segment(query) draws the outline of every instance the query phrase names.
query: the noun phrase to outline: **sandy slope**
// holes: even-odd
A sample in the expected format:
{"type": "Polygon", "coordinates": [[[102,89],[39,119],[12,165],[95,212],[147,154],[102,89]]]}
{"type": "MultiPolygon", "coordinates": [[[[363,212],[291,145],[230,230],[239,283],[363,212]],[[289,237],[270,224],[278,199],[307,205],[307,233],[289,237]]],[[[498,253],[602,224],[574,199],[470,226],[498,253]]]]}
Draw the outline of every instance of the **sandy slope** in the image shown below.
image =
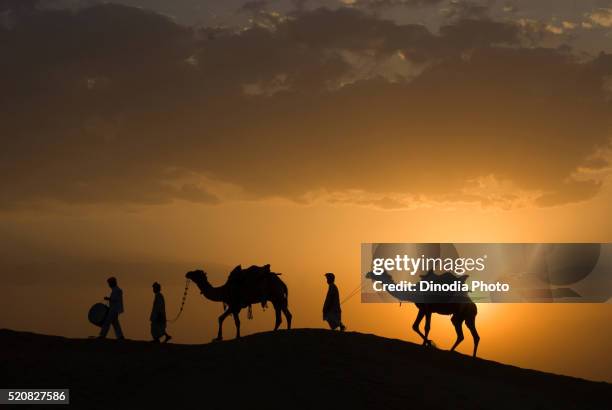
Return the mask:
{"type": "Polygon", "coordinates": [[[364,408],[381,409],[604,409],[612,406],[612,385],[528,370],[447,352],[424,348],[410,343],[359,333],[339,333],[314,328],[252,335],[239,340],[203,345],[155,345],[148,342],[83,340],[0,330],[0,387],[71,388],[71,408],[94,409],[130,408],[141,409],[164,403],[174,404],[167,408],[231,409],[237,408],[338,409],[364,408]]]}

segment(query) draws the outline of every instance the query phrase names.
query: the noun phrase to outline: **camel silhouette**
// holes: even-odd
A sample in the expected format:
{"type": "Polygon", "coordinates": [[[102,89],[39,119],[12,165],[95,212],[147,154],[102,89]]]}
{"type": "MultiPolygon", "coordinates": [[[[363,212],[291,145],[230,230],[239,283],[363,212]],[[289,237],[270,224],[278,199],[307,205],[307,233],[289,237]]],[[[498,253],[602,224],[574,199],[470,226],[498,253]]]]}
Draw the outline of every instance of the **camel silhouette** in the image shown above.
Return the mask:
{"type": "Polygon", "coordinates": [[[240,325],[239,312],[244,308],[249,307],[253,304],[260,303],[265,307],[267,301],[271,302],[275,310],[275,325],[274,330],[278,329],[282,321],[281,316],[281,310],[284,314],[287,322],[287,329],[291,328],[292,316],[288,308],[288,289],[285,283],[279,278],[279,274],[270,271],[270,264],[262,267],[252,266],[243,270],[239,264],[229,275],[225,284],[214,288],[207,279],[207,273],[201,270],[189,271],[185,276],[196,284],[204,297],[212,301],[223,302],[226,307],[224,312],[219,316],[218,321],[219,326],[216,341],[222,340],[222,324],[226,317],[232,313],[236,327],[236,337],[240,338],[240,325]]]}
{"type": "MultiPolygon", "coordinates": [[[[464,321],[470,331],[474,342],[473,357],[476,357],[477,350],[480,338],[476,329],[475,321],[477,313],[477,306],[469,297],[467,292],[429,293],[416,297],[415,292],[403,291],[390,291],[387,287],[387,292],[400,301],[407,301],[415,303],[418,313],[412,328],[423,340],[423,345],[430,346],[432,341],[428,338],[432,314],[451,315],[451,321],[457,334],[457,338],[451,349],[453,352],[464,339],[462,326],[464,321]],[[426,320],[423,334],[420,329],[420,324],[424,317],[426,320]]],[[[435,283],[450,283],[458,280],[464,283],[468,276],[457,277],[448,271],[438,276],[432,271],[428,271],[426,275],[422,275],[420,281],[431,281],[435,283]]],[[[380,281],[384,284],[395,284],[393,278],[385,271],[380,275],[376,275],[371,272],[366,273],[366,278],[375,281],[380,281]]]]}

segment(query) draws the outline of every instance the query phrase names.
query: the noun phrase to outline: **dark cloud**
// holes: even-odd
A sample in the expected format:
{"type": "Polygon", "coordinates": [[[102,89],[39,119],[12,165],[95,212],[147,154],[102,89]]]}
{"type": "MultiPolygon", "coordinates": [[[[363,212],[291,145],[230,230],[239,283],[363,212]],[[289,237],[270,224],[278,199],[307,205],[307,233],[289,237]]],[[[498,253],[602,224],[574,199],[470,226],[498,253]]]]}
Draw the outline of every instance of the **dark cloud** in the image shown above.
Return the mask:
{"type": "Polygon", "coordinates": [[[237,14],[245,14],[249,16],[249,22],[252,27],[260,27],[268,29],[274,29],[278,24],[282,22],[285,16],[275,11],[269,10],[269,2],[265,0],[255,0],[253,1],[249,1],[241,5],[237,10],[237,14]]]}
{"type": "Polygon", "coordinates": [[[268,5],[268,1],[266,0],[251,0],[253,1],[248,1],[242,5],[239,9],[240,11],[252,13],[258,13],[262,11],[267,9],[268,5]]]}
{"type": "Polygon", "coordinates": [[[2,146],[0,153],[0,206],[6,208],[48,201],[75,203],[161,203],[178,199],[215,204],[224,196],[216,184],[237,186],[245,198],[284,197],[302,201],[318,192],[339,193],[361,192],[355,203],[372,203],[391,208],[401,195],[436,200],[488,200],[485,194],[465,190],[485,178],[508,182],[518,191],[537,192],[541,206],[587,199],[598,192],[598,182],[572,180],[572,175],[599,147],[609,144],[610,107],[602,88],[602,78],[611,73],[608,54],[586,63],[558,50],[520,47],[519,31],[513,24],[471,19],[448,23],[436,35],[419,25],[401,25],[350,9],[302,11],[276,22],[275,27],[199,34],[151,12],[113,5],[102,5],[74,11],[38,10],[11,29],[0,30],[0,53],[6,63],[0,66],[2,146]],[[418,68],[415,75],[387,79],[381,67],[418,68]]]}
{"type": "Polygon", "coordinates": [[[40,0],[0,0],[0,11],[8,11],[8,10],[17,12],[22,11],[30,11],[35,10],[40,0]]]}
{"type": "Polygon", "coordinates": [[[440,28],[440,33],[443,40],[441,43],[445,45],[448,53],[457,52],[457,50],[462,50],[478,48],[483,48],[495,45],[517,45],[520,41],[519,30],[515,25],[507,23],[500,23],[487,20],[476,20],[466,19],[456,24],[445,25],[440,28]]]}
{"type": "Polygon", "coordinates": [[[492,7],[496,2],[493,0],[483,0],[479,1],[473,0],[451,0],[447,6],[443,9],[443,13],[446,18],[451,20],[474,19],[488,19],[492,7]]]}
{"type": "Polygon", "coordinates": [[[442,3],[445,0],[357,0],[352,4],[356,7],[374,11],[379,11],[396,7],[406,7],[411,8],[436,6],[442,3]]]}
{"type": "Polygon", "coordinates": [[[506,1],[503,5],[502,10],[507,13],[517,13],[521,10],[520,9],[516,3],[512,1],[506,1]]]}

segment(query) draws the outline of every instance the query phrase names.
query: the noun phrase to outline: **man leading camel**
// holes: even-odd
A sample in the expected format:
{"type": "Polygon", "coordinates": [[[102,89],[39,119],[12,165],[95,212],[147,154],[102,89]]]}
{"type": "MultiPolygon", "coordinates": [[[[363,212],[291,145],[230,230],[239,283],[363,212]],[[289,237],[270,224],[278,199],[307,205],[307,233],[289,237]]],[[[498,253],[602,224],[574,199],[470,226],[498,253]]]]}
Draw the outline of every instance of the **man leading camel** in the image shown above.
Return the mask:
{"type": "Polygon", "coordinates": [[[159,343],[161,337],[165,336],[164,344],[173,338],[166,332],[167,319],[166,318],[165,301],[161,291],[161,286],[157,281],[152,285],[154,296],[154,301],[150,317],[151,327],[151,334],[153,338],[153,341],[159,343]]]}
{"type": "Polygon", "coordinates": [[[345,327],[341,320],[341,311],[338,287],[335,284],[335,275],[332,273],[326,273],[325,276],[329,286],[323,308],[323,320],[327,321],[331,329],[334,330],[339,327],[341,331],[345,331],[345,327]]]}

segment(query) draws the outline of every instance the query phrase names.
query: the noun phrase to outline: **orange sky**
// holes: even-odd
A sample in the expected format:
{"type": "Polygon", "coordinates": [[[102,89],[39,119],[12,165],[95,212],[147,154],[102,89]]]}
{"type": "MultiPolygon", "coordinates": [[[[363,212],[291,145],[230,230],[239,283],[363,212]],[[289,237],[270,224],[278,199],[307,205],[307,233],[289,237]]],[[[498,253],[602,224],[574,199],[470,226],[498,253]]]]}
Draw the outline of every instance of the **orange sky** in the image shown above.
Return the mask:
{"type": "MultiPolygon", "coordinates": [[[[96,329],[85,321],[87,308],[107,293],[105,264],[99,261],[117,260],[114,272],[125,292],[126,313],[121,317],[128,338],[148,339],[148,313],[152,300],[150,285],[156,279],[163,284],[170,318],[177,312],[186,271],[195,268],[210,270],[212,284],[222,284],[224,266],[271,263],[275,270],[281,272],[290,289],[290,303],[296,327],[321,327],[320,311],[326,288],[322,274],[327,271],[335,271],[341,294],[347,294],[359,284],[359,243],[379,241],[432,242],[460,241],[523,242],[610,241],[610,191],[607,187],[590,202],[543,209],[531,208],[508,211],[471,206],[436,207],[389,211],[345,205],[296,205],[285,201],[239,202],[217,206],[206,206],[182,203],[136,210],[96,207],[77,207],[62,211],[41,213],[25,212],[2,218],[5,231],[33,245],[31,249],[50,249],[64,256],[47,266],[26,266],[15,278],[9,275],[0,322],[10,328],[81,337],[95,334],[96,329]],[[62,273],[73,260],[79,267],[77,271],[62,273]],[[132,261],[154,261],[147,265],[133,265],[132,261]],[[155,261],[171,262],[157,267],[155,261]],[[31,272],[36,272],[35,278],[26,277],[31,272]]],[[[607,325],[612,317],[612,305],[481,304],[477,321],[482,339],[479,352],[481,357],[521,366],[601,380],[612,380],[610,370],[612,333],[607,325]]],[[[358,295],[343,306],[345,322],[353,330],[418,342],[410,327],[416,311],[412,305],[378,304],[360,304],[358,295]]],[[[221,305],[204,300],[193,287],[189,293],[185,313],[178,323],[169,327],[177,343],[201,343],[211,340],[216,330],[216,316],[221,313],[221,305]]],[[[431,335],[440,348],[449,348],[455,336],[448,317],[434,316],[431,335]]],[[[274,315],[255,306],[255,320],[242,320],[244,334],[271,329],[274,315]]],[[[226,321],[225,337],[234,337],[233,322],[226,321]]],[[[465,353],[472,351],[469,336],[459,350],[465,353]]],[[[44,256],[32,255],[32,260],[44,260],[44,256]]]]}

